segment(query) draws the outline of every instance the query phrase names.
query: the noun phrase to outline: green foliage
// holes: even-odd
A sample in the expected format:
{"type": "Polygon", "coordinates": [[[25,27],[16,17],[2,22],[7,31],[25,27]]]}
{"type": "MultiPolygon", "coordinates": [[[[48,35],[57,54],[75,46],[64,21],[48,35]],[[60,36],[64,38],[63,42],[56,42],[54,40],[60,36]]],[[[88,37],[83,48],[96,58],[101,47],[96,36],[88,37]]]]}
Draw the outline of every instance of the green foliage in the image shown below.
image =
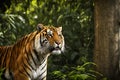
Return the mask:
{"type": "Polygon", "coordinates": [[[4,68],[2,69],[0,69],[0,80],[2,80],[1,77],[4,70],[4,68]]]}
{"type": "MultiPolygon", "coordinates": [[[[66,46],[65,53],[61,55],[52,55],[49,57],[48,72],[48,79],[51,80],[55,80],[52,78],[55,78],[57,80],[60,78],[61,79],[77,79],[79,76],[81,80],[82,79],[94,78],[93,76],[86,74],[89,71],[85,71],[89,68],[82,67],[77,65],[81,65],[89,61],[92,61],[94,41],[94,36],[93,17],[93,0],[22,0],[14,1],[16,0],[11,0],[11,3],[10,8],[7,9],[4,15],[2,12],[0,15],[0,45],[9,45],[14,43],[20,38],[26,34],[27,34],[35,30],[38,23],[41,23],[47,25],[62,26],[63,28],[63,33],[65,38],[65,42],[66,46]],[[51,77],[53,76],[53,73],[55,77],[51,77]],[[65,72],[63,75],[63,71],[65,72]],[[56,72],[51,72],[54,71],[56,72]],[[81,74],[76,74],[79,73],[81,74]]],[[[89,67],[90,70],[93,67],[89,67]]]]}
{"type": "Polygon", "coordinates": [[[102,74],[96,71],[93,71],[95,70],[91,68],[94,66],[97,66],[92,62],[87,62],[81,66],[77,65],[79,66],[75,67],[63,66],[61,70],[55,71],[54,71],[51,73],[52,77],[53,78],[49,80],[55,79],[54,80],[98,80],[98,79],[97,79],[97,77],[101,77],[101,79],[99,79],[99,80],[107,80],[107,78],[104,78],[102,74]]]}
{"type": "Polygon", "coordinates": [[[29,25],[25,25],[28,23],[26,23],[24,18],[20,15],[14,14],[0,14],[1,21],[0,22],[0,43],[1,41],[0,45],[9,45],[15,43],[16,40],[17,42],[17,38],[18,39],[25,34],[29,33],[30,32],[30,28],[29,26],[26,30],[26,27],[29,25]]]}

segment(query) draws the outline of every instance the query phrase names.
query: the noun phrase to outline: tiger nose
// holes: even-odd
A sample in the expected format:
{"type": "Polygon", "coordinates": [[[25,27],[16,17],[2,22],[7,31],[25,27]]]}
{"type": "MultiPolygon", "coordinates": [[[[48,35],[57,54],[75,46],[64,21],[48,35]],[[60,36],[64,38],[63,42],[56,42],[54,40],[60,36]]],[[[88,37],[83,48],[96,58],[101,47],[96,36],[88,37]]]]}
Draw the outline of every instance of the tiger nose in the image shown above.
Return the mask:
{"type": "Polygon", "coordinates": [[[60,41],[58,41],[54,42],[58,45],[60,44],[60,41]]]}

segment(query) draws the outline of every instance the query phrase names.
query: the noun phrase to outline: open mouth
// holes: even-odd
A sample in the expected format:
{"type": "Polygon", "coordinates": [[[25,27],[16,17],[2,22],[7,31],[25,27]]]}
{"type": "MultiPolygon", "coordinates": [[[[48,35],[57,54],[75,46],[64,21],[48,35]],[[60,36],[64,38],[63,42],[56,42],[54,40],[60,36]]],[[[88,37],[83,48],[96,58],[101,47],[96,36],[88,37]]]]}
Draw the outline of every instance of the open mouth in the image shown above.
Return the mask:
{"type": "Polygon", "coordinates": [[[61,48],[59,47],[50,47],[50,52],[61,50],[61,48]]]}
{"type": "Polygon", "coordinates": [[[61,50],[61,48],[57,47],[55,48],[53,49],[55,50],[61,50]]]}

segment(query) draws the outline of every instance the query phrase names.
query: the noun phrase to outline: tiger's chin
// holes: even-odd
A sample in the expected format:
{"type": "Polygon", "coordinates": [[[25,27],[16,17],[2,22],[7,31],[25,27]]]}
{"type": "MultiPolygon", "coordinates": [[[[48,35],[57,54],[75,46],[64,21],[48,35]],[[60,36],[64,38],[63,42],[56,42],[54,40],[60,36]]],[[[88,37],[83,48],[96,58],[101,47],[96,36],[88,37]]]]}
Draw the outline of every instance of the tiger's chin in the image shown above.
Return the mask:
{"type": "Polygon", "coordinates": [[[55,54],[61,54],[61,50],[55,50],[57,49],[54,50],[50,53],[55,54]]]}

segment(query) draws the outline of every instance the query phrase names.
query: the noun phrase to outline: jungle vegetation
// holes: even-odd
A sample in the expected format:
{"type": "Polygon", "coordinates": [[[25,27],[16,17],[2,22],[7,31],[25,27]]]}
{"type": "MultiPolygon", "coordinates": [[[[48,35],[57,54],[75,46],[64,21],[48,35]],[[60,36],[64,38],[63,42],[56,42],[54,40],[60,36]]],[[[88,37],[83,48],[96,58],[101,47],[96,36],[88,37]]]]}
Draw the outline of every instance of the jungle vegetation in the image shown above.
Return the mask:
{"type": "MultiPolygon", "coordinates": [[[[60,55],[52,55],[49,57],[48,64],[48,80],[99,80],[107,80],[107,78],[101,73],[95,70],[94,67],[97,65],[93,62],[94,42],[94,36],[95,38],[94,31],[94,5],[93,0],[1,0],[0,5],[0,45],[9,45],[13,44],[23,36],[35,30],[38,23],[41,23],[46,25],[61,26],[63,27],[63,34],[65,38],[65,53],[60,55]]],[[[0,75],[2,74],[2,70],[1,69],[0,75]]]]}

